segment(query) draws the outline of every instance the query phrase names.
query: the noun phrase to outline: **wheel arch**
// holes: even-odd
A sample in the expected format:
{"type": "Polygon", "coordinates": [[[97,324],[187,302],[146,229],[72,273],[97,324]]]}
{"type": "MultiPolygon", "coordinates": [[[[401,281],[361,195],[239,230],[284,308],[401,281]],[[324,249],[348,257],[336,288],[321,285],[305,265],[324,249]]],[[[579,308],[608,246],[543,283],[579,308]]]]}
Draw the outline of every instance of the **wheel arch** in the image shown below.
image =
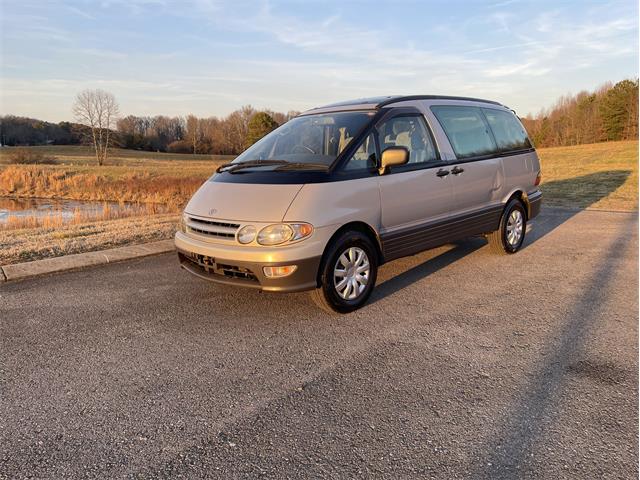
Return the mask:
{"type": "Polygon", "coordinates": [[[330,238],[326,245],[322,255],[317,274],[317,284],[321,285],[322,266],[323,266],[329,249],[328,248],[339,236],[348,231],[357,231],[369,237],[375,247],[378,260],[378,265],[381,265],[384,261],[381,242],[380,238],[375,229],[365,222],[359,221],[353,221],[345,224],[336,230],[330,238]]]}
{"type": "Polygon", "coordinates": [[[506,200],[503,204],[505,209],[512,199],[517,199],[523,204],[527,217],[527,221],[531,216],[531,206],[527,195],[525,191],[521,189],[517,189],[512,191],[510,195],[506,198],[506,200]]]}

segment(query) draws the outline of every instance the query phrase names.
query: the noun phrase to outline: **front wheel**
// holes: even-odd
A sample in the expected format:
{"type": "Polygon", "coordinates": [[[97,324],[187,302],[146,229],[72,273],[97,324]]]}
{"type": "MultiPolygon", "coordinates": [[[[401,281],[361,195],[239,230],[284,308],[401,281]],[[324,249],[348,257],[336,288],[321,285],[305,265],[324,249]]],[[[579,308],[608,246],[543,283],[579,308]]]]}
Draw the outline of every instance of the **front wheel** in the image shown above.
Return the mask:
{"type": "Polygon", "coordinates": [[[517,252],[523,244],[526,231],[526,211],[522,202],[518,199],[513,199],[508,203],[503,212],[498,230],[491,233],[487,237],[491,250],[497,253],[506,254],[512,254],[517,252]]]}
{"type": "Polygon", "coordinates": [[[358,231],[349,231],[341,235],[329,246],[320,269],[320,287],[312,292],[313,299],[323,309],[331,312],[348,313],[357,309],[364,305],[368,299],[375,284],[377,273],[378,260],[376,250],[369,237],[358,231]]]}

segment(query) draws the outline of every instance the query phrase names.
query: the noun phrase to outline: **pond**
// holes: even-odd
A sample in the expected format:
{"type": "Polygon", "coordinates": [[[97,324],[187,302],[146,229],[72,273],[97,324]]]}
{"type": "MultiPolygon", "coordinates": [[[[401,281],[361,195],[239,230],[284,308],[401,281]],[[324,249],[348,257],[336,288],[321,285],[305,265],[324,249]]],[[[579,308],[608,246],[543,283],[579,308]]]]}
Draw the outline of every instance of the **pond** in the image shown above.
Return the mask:
{"type": "Polygon", "coordinates": [[[89,217],[97,217],[108,213],[108,216],[117,216],[128,213],[132,210],[141,208],[136,204],[112,202],[32,198],[16,198],[0,197],[0,225],[8,223],[10,218],[19,219],[35,218],[40,219],[51,217],[62,218],[63,222],[71,221],[78,215],[89,217]]]}

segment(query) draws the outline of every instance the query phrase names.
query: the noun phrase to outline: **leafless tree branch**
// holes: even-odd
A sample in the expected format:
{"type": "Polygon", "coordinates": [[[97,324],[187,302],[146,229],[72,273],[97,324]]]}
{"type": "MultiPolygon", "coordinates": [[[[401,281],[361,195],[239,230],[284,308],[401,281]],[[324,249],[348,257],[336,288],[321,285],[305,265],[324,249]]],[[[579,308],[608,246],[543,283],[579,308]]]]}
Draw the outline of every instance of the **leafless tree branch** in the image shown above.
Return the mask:
{"type": "Polygon", "coordinates": [[[104,165],[107,159],[109,146],[111,139],[111,129],[115,128],[117,117],[119,113],[119,106],[113,94],[102,90],[84,90],[77,95],[73,108],[73,112],[77,122],[89,126],[91,130],[92,140],[98,165],[104,165]]]}

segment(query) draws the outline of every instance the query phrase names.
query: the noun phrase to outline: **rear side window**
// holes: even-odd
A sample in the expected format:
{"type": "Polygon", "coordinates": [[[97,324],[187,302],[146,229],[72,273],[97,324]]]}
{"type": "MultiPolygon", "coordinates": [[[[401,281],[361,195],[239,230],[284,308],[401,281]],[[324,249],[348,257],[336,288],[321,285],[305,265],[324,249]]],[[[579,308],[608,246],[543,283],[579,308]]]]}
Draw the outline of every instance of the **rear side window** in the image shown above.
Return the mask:
{"type": "Polygon", "coordinates": [[[498,148],[500,152],[509,152],[525,150],[532,148],[532,146],[525,130],[519,121],[512,112],[505,111],[486,108],[481,108],[486,118],[494,135],[498,148]]]}
{"type": "Polygon", "coordinates": [[[453,148],[457,158],[461,159],[489,155],[497,152],[497,147],[492,137],[487,124],[484,119],[480,108],[476,107],[456,106],[432,106],[431,109],[443,128],[453,148]]]}

